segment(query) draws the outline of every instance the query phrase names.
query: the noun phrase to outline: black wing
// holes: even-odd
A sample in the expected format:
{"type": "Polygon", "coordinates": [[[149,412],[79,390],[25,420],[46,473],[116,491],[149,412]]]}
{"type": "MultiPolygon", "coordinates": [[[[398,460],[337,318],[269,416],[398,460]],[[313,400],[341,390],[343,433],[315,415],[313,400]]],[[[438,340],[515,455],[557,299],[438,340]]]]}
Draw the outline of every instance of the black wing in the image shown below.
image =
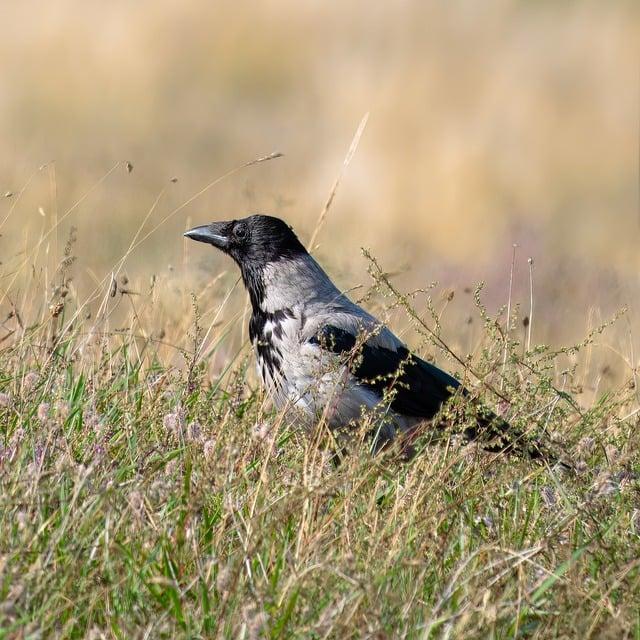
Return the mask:
{"type": "Polygon", "coordinates": [[[382,397],[389,390],[393,390],[390,407],[398,413],[406,416],[429,419],[435,416],[443,404],[460,386],[459,381],[438,368],[412,354],[403,345],[395,350],[373,345],[366,342],[359,346],[357,337],[348,331],[331,325],[325,325],[310,341],[334,353],[348,355],[351,374],[364,386],[374,391],[382,397]]]}
{"type": "MultiPolygon", "coordinates": [[[[309,341],[334,353],[347,356],[351,373],[363,385],[383,397],[385,393],[392,389],[390,407],[399,414],[411,417],[430,419],[436,415],[446,401],[456,392],[468,397],[469,393],[455,378],[433,365],[412,354],[403,345],[395,350],[373,345],[369,343],[360,344],[357,337],[349,331],[332,325],[326,325],[309,341]]],[[[527,439],[507,422],[476,400],[471,400],[477,426],[466,428],[464,435],[467,440],[482,440],[484,449],[495,452],[512,451],[524,454],[533,459],[545,459],[554,463],[555,458],[549,453],[542,450],[538,444],[527,439]]]]}

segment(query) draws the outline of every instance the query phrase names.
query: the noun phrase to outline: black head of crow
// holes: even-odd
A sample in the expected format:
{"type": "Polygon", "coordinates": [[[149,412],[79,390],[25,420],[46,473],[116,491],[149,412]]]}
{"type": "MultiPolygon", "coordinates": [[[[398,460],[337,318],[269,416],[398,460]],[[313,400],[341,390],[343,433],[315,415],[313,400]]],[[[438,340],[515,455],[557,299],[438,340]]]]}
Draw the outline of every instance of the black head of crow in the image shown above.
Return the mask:
{"type": "Polygon", "coordinates": [[[187,238],[210,244],[232,257],[241,269],[244,282],[250,294],[254,307],[259,306],[263,292],[263,272],[267,266],[285,260],[303,259],[308,253],[291,228],[279,218],[263,215],[254,215],[240,220],[214,222],[194,228],[184,234],[187,238]]]}
{"type": "Polygon", "coordinates": [[[214,222],[194,228],[184,234],[185,236],[198,241],[208,243],[230,255],[242,267],[249,263],[257,267],[261,267],[271,262],[306,254],[306,251],[291,228],[285,222],[278,218],[264,215],[255,215],[238,220],[214,222]]]}
{"type": "MultiPolygon", "coordinates": [[[[469,397],[468,393],[455,378],[414,354],[383,324],[340,292],[284,221],[271,216],[254,215],[243,219],[213,223],[197,227],[185,233],[186,237],[210,244],[231,256],[239,266],[252,303],[249,333],[256,355],[259,375],[276,406],[295,409],[308,425],[314,425],[321,416],[332,429],[343,431],[358,424],[367,412],[375,411],[377,418],[373,444],[377,449],[399,435],[411,436],[420,426],[436,417],[445,403],[455,395],[469,397]]],[[[494,451],[516,451],[534,458],[549,457],[534,443],[529,442],[483,405],[469,398],[477,424],[463,433],[468,440],[479,439],[487,449],[494,451]]]]}

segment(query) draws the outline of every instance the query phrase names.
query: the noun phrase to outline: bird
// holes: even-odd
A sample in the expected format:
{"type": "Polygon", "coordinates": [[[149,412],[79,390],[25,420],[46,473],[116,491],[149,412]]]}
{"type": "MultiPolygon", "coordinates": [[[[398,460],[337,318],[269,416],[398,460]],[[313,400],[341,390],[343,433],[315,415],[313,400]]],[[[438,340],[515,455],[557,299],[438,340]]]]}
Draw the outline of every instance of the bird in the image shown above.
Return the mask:
{"type": "Polygon", "coordinates": [[[336,286],[285,221],[269,215],[255,214],[248,217],[196,226],[183,234],[187,238],[211,245],[231,257],[238,266],[251,303],[249,335],[255,354],[258,374],[269,396],[277,408],[289,407],[309,429],[323,419],[334,434],[350,434],[372,414],[370,436],[372,452],[387,448],[398,439],[405,442],[403,450],[410,458],[414,452],[411,442],[423,425],[433,424],[451,398],[458,397],[471,403],[475,424],[462,431],[464,441],[481,441],[484,449],[495,452],[516,452],[535,460],[543,459],[546,454],[538,444],[529,442],[503,419],[474,398],[458,379],[412,352],[386,325],[353,301],[336,286]]]}

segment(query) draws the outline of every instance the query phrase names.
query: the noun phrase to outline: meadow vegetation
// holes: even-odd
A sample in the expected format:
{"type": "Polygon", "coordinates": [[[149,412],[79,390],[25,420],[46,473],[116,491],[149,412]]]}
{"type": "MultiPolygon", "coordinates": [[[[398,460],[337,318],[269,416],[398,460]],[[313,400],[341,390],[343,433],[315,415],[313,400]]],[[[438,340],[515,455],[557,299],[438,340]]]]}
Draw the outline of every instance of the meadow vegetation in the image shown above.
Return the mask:
{"type": "Polygon", "coordinates": [[[11,310],[3,319],[0,355],[0,631],[3,637],[143,637],[468,638],[638,637],[640,630],[638,399],[633,367],[622,383],[584,404],[575,400],[583,383],[594,380],[592,351],[610,327],[599,326],[578,345],[558,349],[527,343],[528,317],[506,305],[493,315],[484,307],[481,286],[471,293],[483,337],[465,360],[442,339],[440,319],[453,294],[434,286],[404,293],[367,251],[370,279],[358,297],[378,313],[413,330],[415,348],[463,377],[472,389],[529,436],[544,439],[574,471],[462,445],[458,436],[467,419],[459,407],[448,407],[444,417],[450,428],[434,442],[429,429],[417,443],[418,455],[406,464],[392,451],[374,457],[356,440],[339,466],[330,463],[331,441],[321,423],[309,438],[283,413],[274,413],[257,384],[243,332],[246,310],[243,295],[225,295],[237,290],[236,274],[179,283],[160,278],[131,280],[117,269],[96,288],[93,305],[76,297],[72,274],[80,268],[74,258],[72,233],[45,288],[2,292],[11,310]]]}

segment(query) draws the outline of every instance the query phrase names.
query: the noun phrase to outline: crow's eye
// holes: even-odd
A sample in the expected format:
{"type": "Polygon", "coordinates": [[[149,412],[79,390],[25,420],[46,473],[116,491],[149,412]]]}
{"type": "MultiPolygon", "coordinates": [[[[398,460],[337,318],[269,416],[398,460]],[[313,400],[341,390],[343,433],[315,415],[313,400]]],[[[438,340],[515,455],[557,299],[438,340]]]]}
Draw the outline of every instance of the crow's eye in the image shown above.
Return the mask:
{"type": "Polygon", "coordinates": [[[233,233],[236,238],[240,239],[244,239],[246,236],[246,229],[245,225],[240,224],[242,225],[236,225],[233,230],[233,233]]]}

